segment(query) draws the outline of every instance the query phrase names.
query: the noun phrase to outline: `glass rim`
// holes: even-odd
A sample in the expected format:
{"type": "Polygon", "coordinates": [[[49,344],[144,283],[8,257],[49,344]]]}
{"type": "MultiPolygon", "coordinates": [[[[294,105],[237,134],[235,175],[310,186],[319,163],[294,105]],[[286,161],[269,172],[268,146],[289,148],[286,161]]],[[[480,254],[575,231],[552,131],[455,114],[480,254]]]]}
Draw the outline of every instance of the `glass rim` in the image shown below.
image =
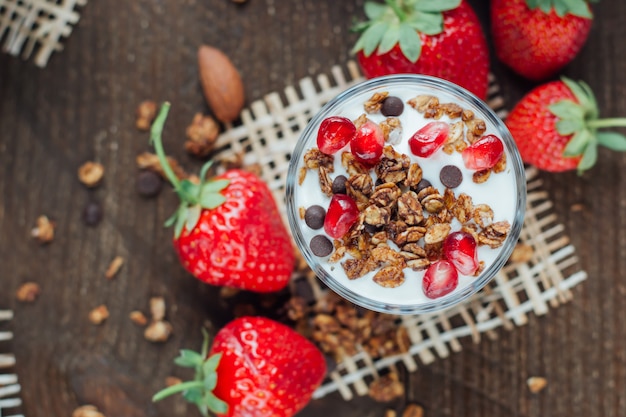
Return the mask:
{"type": "Polygon", "coordinates": [[[464,88],[445,80],[431,76],[415,74],[387,75],[386,76],[365,80],[346,89],[324,104],[313,116],[299,136],[289,162],[285,194],[288,222],[294,239],[306,262],[320,280],[332,290],[352,303],[377,312],[400,315],[421,314],[441,311],[458,304],[479,291],[488,284],[503,267],[509,258],[519,238],[524,220],[526,205],[526,180],[524,166],[514,141],[503,121],[486,103],[464,88]],[[309,141],[305,140],[312,135],[323,119],[331,115],[333,109],[352,96],[372,90],[379,90],[387,86],[401,85],[408,83],[418,83],[449,94],[460,96],[475,113],[479,112],[481,117],[492,124],[504,144],[508,154],[507,167],[512,170],[517,183],[517,197],[514,216],[510,231],[495,260],[470,284],[443,298],[416,304],[397,304],[378,301],[357,293],[341,284],[325,270],[310,249],[301,230],[299,211],[295,201],[295,190],[297,183],[299,165],[309,141]]]}

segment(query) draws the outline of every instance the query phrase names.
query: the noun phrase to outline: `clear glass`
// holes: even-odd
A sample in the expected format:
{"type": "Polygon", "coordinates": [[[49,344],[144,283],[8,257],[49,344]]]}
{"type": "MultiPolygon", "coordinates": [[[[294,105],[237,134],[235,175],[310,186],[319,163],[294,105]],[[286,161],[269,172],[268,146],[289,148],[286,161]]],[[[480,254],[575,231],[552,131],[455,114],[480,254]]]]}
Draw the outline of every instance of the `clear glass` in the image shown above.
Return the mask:
{"type": "MultiPolygon", "coordinates": [[[[365,81],[348,89],[324,105],[308,124],[302,133],[291,156],[286,187],[286,201],[289,224],[296,243],[306,261],[321,281],[338,294],[355,304],[375,311],[393,314],[415,314],[436,312],[458,304],[484,287],[505,264],[516,244],[523,224],[526,200],[526,184],[524,167],[514,141],[504,123],[485,103],[463,88],[441,79],[422,75],[393,75],[365,81]],[[476,277],[460,277],[458,289],[447,295],[436,299],[429,299],[422,294],[413,295],[417,287],[421,288],[421,278],[424,273],[405,268],[406,282],[394,289],[369,284],[360,280],[371,280],[370,274],[355,280],[347,280],[339,263],[329,264],[326,258],[320,258],[313,254],[309,246],[310,238],[321,231],[310,231],[300,215],[300,209],[316,202],[315,192],[306,183],[299,185],[299,174],[305,152],[316,146],[317,132],[322,121],[329,116],[344,116],[354,120],[363,112],[363,103],[375,93],[386,91],[402,98],[406,105],[400,118],[404,129],[409,125],[418,113],[406,104],[406,98],[422,94],[430,94],[439,97],[441,103],[453,102],[473,111],[476,117],[485,120],[487,127],[485,134],[492,133],[502,139],[507,159],[506,171],[490,176],[496,179],[495,185],[479,184],[490,188],[481,190],[478,197],[469,192],[474,204],[488,203],[494,209],[496,222],[502,216],[510,222],[511,228],[503,245],[497,249],[479,249],[479,259],[488,258],[480,275],[476,277]],[[499,212],[493,207],[500,207],[499,212]]],[[[403,152],[422,165],[425,178],[435,185],[439,178],[439,172],[424,166],[424,161],[408,152],[403,152]]],[[[476,186],[465,172],[463,181],[469,189],[476,186]]],[[[454,152],[457,166],[464,169],[459,152],[454,152]]],[[[447,156],[439,149],[441,161],[427,163],[443,164],[447,156]]],[[[413,132],[404,130],[402,136],[405,143],[413,132]]],[[[329,198],[316,204],[327,207],[329,198]]],[[[309,171],[306,175],[317,178],[317,172],[309,171]]],[[[443,186],[438,183],[438,188],[443,194],[443,186]]],[[[341,151],[334,156],[340,159],[341,151]]]]}

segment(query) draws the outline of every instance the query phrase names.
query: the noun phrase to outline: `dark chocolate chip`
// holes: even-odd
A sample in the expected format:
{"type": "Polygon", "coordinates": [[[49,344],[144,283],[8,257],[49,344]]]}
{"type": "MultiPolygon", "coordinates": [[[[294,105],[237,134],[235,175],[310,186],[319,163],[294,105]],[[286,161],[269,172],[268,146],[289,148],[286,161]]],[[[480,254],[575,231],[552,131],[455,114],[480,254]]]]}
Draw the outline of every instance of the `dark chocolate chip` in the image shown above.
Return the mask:
{"type": "Polygon", "coordinates": [[[443,185],[449,188],[454,188],[458,187],[461,183],[463,178],[461,170],[457,166],[451,165],[446,165],[441,169],[440,174],[440,179],[443,185]]]}
{"type": "Polygon", "coordinates": [[[366,223],[364,223],[364,230],[368,233],[372,234],[372,235],[382,230],[382,226],[377,226],[366,223]]]}
{"type": "Polygon", "coordinates": [[[315,230],[319,229],[323,227],[324,223],[326,212],[324,208],[318,205],[313,205],[306,209],[304,218],[305,222],[310,228],[315,230]]]}
{"type": "Polygon", "coordinates": [[[416,187],[415,191],[419,193],[422,190],[432,185],[429,180],[423,179],[421,180],[420,180],[416,187]]]}
{"type": "Polygon", "coordinates": [[[331,254],[333,250],[333,243],[326,236],[322,235],[316,235],[311,239],[310,243],[310,247],[312,251],[315,255],[319,257],[323,257],[327,256],[331,254]]]}
{"type": "Polygon", "coordinates": [[[151,170],[144,170],[139,172],[137,176],[136,183],[136,187],[137,191],[141,196],[146,197],[153,197],[157,196],[160,192],[163,186],[163,180],[161,176],[157,173],[151,170]]]}
{"type": "Polygon", "coordinates": [[[82,216],[84,223],[88,226],[94,226],[98,225],[101,221],[103,217],[103,211],[102,206],[97,202],[91,201],[86,204],[83,210],[82,216]]]}
{"type": "Polygon", "coordinates": [[[332,186],[332,190],[333,194],[346,194],[346,187],[347,177],[343,175],[338,175],[333,181],[332,186]]]}
{"type": "Polygon", "coordinates": [[[389,117],[390,116],[398,116],[402,114],[404,107],[404,103],[400,98],[393,96],[389,96],[382,102],[381,113],[385,116],[389,117]]]}
{"type": "Polygon", "coordinates": [[[295,295],[303,298],[307,303],[311,303],[316,301],[315,295],[309,283],[306,278],[302,278],[294,280],[294,293],[295,295]]]}

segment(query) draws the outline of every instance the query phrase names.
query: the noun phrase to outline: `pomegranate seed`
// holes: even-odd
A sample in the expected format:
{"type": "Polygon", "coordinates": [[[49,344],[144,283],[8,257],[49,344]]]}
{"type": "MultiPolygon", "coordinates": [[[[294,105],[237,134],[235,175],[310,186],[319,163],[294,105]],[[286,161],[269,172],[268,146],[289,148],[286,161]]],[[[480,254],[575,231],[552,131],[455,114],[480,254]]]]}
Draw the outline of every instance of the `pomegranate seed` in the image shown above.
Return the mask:
{"type": "Polygon", "coordinates": [[[413,154],[419,157],[427,157],[431,155],[441,147],[447,138],[449,130],[449,125],[445,122],[438,121],[434,122],[430,122],[421,128],[410,138],[408,143],[413,154]]]}
{"type": "Polygon", "coordinates": [[[318,131],[317,138],[317,144],[319,149],[322,153],[330,155],[335,153],[347,145],[354,136],[356,131],[356,127],[350,119],[344,117],[332,116],[323,120],[318,131]]]}
{"type": "Polygon", "coordinates": [[[469,233],[461,231],[457,231],[449,234],[445,240],[443,246],[443,253],[446,259],[452,263],[461,274],[468,275],[473,275],[477,270],[479,265],[476,247],[477,247],[475,238],[469,233]]]}
{"type": "Polygon", "coordinates": [[[458,286],[458,273],[454,265],[446,260],[439,260],[430,265],[423,278],[422,284],[424,293],[428,298],[435,299],[446,295],[453,291],[458,286]]]}
{"type": "Polygon", "coordinates": [[[379,161],[382,155],[384,144],[384,136],[382,130],[379,125],[369,120],[368,120],[356,130],[356,134],[350,143],[350,150],[357,160],[367,166],[373,166],[379,161]]]}
{"type": "Polygon", "coordinates": [[[462,153],[462,157],[465,165],[468,169],[477,170],[483,170],[492,168],[500,159],[504,152],[504,147],[502,141],[497,137],[493,135],[486,135],[481,138],[466,148],[462,153]]]}
{"type": "Polygon", "coordinates": [[[324,222],[324,230],[332,238],[338,239],[344,236],[359,217],[359,211],[355,201],[350,197],[344,194],[335,194],[331,199],[324,222]]]}

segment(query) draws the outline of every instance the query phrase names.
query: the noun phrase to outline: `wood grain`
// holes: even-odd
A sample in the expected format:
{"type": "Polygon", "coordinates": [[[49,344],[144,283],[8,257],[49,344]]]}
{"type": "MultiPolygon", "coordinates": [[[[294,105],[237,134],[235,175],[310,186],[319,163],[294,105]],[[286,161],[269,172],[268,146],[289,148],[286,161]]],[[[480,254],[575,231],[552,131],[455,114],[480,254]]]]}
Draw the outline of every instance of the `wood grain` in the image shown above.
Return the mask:
{"type": "MultiPolygon", "coordinates": [[[[0,55],[0,307],[16,310],[11,326],[16,338],[8,345],[16,355],[25,416],[68,415],[79,405],[93,403],[108,416],[171,416],[198,415],[194,409],[172,399],[155,405],[149,400],[169,375],[189,377],[171,364],[179,349],[200,346],[200,327],[206,323],[216,331],[232,314],[213,288],[201,285],[179,266],[171,246],[171,232],[161,225],[177,205],[172,194],[164,192],[155,200],[142,199],[134,189],[136,155],[149,149],[147,134],[134,130],[134,107],[143,99],[168,100],[174,104],[165,131],[165,146],[171,154],[192,171],[202,163],[183,152],[184,130],[196,112],[209,112],[199,86],[196,58],[197,47],[205,42],[226,52],[242,74],[248,103],[350,59],[355,35],[349,31],[353,16],[362,17],[362,1],[250,0],[241,6],[226,0],[92,1],[82,10],[80,21],[62,51],[53,55],[46,69],[7,55],[0,55]],[[166,344],[150,344],[127,316],[133,310],[147,311],[150,296],[165,296],[174,334],[166,344]],[[106,169],[103,185],[90,191],[80,184],[75,171],[86,160],[100,161],[106,169]],[[55,241],[42,246],[28,236],[36,218],[43,213],[57,222],[55,241]],[[40,298],[33,304],[19,304],[13,294],[24,281],[37,281],[43,289],[40,298]],[[81,209],[91,199],[103,203],[104,220],[91,229],[81,222],[81,209]],[[112,315],[99,327],[87,321],[88,311],[104,302],[112,315]],[[118,254],[127,260],[114,281],[103,278],[108,264],[118,254]]],[[[626,330],[626,283],[626,190],[623,174],[626,155],[600,151],[600,164],[581,178],[574,173],[540,175],[590,279],[574,290],[574,300],[542,317],[531,316],[528,325],[510,331],[498,330],[496,339],[483,338],[478,345],[466,340],[461,352],[402,376],[408,389],[404,400],[380,405],[365,397],[346,403],[336,394],[311,402],[301,416],[382,416],[386,408],[401,409],[407,401],[423,404],[427,416],[491,416],[616,417],[626,415],[626,349],[622,343],[626,330]],[[546,376],[548,387],[537,395],[529,392],[525,380],[531,376],[546,376]]],[[[586,47],[563,74],[587,81],[596,93],[604,116],[626,115],[626,57],[622,40],[626,38],[626,2],[605,0],[595,6],[596,20],[586,47]]],[[[493,61],[492,66],[507,102],[512,104],[533,86],[493,61]]],[[[488,2],[473,0],[472,4],[488,30],[488,2]]]]}

